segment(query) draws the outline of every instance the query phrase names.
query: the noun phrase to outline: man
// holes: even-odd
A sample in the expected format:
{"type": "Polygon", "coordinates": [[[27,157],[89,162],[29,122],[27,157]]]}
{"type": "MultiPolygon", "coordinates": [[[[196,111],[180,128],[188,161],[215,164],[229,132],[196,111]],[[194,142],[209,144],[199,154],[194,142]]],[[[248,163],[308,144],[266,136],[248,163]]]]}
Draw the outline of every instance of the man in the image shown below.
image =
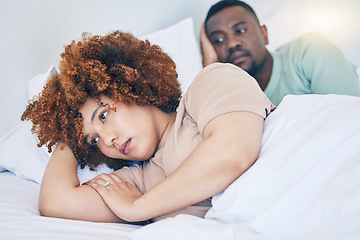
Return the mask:
{"type": "Polygon", "coordinates": [[[360,85],[356,70],[356,66],[350,63],[339,49],[323,36],[315,33],[307,34],[280,47],[274,52],[270,53],[266,47],[268,43],[268,34],[266,26],[260,24],[255,12],[249,5],[244,2],[235,0],[224,0],[218,2],[210,8],[202,28],[200,37],[203,56],[203,65],[206,66],[214,62],[225,62],[232,63],[243,69],[255,78],[264,92],[275,105],[279,104],[285,95],[292,94],[342,94],[360,96],[360,85]]]}

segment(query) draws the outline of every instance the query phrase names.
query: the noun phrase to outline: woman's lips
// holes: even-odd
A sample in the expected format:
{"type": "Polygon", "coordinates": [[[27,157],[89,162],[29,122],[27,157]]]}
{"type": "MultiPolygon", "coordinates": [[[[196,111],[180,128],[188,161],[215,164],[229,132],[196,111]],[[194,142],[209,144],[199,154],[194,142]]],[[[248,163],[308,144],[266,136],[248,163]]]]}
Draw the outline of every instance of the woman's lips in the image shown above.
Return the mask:
{"type": "Polygon", "coordinates": [[[130,153],[131,149],[131,138],[129,139],[120,146],[119,151],[123,153],[124,155],[128,155],[130,153]]]}

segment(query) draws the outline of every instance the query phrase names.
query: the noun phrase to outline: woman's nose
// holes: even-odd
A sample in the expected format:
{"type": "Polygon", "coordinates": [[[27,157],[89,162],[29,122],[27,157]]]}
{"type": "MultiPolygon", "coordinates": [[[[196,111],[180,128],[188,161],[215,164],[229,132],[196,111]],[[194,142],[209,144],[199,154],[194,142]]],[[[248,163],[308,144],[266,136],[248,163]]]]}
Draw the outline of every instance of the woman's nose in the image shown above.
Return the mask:
{"type": "Polygon", "coordinates": [[[105,145],[105,146],[109,147],[113,147],[114,146],[114,142],[116,138],[116,135],[112,132],[108,131],[104,132],[106,131],[103,132],[101,137],[105,145]]]}

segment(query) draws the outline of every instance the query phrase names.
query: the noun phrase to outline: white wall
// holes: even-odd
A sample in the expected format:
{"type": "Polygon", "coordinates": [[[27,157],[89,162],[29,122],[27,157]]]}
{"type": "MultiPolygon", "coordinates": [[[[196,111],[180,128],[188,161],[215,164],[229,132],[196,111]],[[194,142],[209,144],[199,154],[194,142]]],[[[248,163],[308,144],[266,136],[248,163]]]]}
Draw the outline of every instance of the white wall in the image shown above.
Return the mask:
{"type": "Polygon", "coordinates": [[[191,15],[199,26],[199,20],[204,18],[207,8],[216,1],[201,1],[183,0],[179,1],[157,0],[99,0],[0,0],[0,44],[1,48],[0,61],[0,101],[3,107],[0,122],[0,138],[20,121],[20,117],[27,103],[27,82],[34,76],[45,71],[53,64],[57,67],[60,54],[63,50],[63,45],[67,44],[74,39],[79,39],[82,33],[86,31],[95,34],[104,34],[115,29],[129,31],[138,36],[143,35],[175,23],[191,15]]]}
{"type": "MultiPolygon", "coordinates": [[[[189,16],[193,17],[197,36],[208,8],[217,0],[90,0],[0,0],[0,44],[1,48],[0,61],[0,101],[2,105],[0,124],[0,138],[20,121],[20,117],[27,103],[27,82],[34,76],[45,71],[52,65],[58,66],[59,57],[64,45],[75,39],[79,39],[81,33],[86,31],[95,34],[104,34],[112,30],[117,29],[131,32],[137,36],[140,36],[173,24],[189,16]]],[[[360,41],[360,35],[357,24],[360,23],[360,18],[356,17],[360,9],[360,1],[356,0],[337,1],[333,0],[305,0],[301,1],[275,0],[249,0],[248,3],[252,5],[262,21],[267,24],[270,36],[270,48],[274,48],[280,44],[311,29],[320,30],[331,38],[344,52],[349,59],[360,66],[360,49],[358,45],[360,41]],[[313,24],[307,25],[306,19],[324,9],[331,13],[330,27],[319,28],[313,24]]]]}

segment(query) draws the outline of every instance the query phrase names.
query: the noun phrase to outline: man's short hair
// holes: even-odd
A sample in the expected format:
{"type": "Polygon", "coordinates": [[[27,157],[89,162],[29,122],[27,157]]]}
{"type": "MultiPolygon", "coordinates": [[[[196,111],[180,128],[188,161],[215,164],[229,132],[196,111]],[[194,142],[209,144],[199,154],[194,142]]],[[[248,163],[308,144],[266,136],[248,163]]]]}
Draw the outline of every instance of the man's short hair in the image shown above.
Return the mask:
{"type": "Polygon", "coordinates": [[[207,22],[213,15],[222,10],[225,8],[236,6],[238,6],[242,7],[246,10],[253,14],[255,18],[259,25],[260,25],[260,23],[256,14],[252,7],[250,6],[246,3],[242,1],[236,0],[222,0],[212,5],[208,12],[205,21],[205,25],[207,22]]]}

